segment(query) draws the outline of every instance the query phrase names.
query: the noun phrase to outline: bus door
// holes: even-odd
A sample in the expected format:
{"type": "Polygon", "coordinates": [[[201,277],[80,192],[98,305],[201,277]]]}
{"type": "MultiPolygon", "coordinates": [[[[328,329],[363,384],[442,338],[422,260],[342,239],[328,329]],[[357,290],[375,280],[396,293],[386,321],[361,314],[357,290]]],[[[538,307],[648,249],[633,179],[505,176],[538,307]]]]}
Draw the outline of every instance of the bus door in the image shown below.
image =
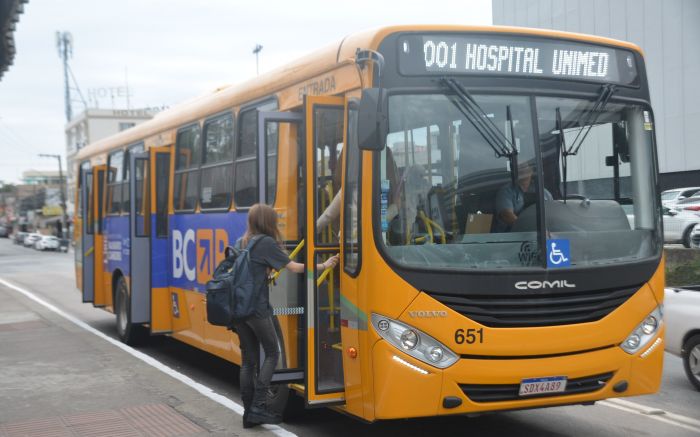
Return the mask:
{"type": "Polygon", "coordinates": [[[93,190],[91,203],[93,218],[92,223],[93,233],[94,260],[94,298],[93,305],[97,307],[103,307],[111,304],[111,288],[105,287],[104,272],[104,238],[103,234],[104,198],[106,175],[106,165],[100,165],[92,167],[93,182],[92,180],[93,190]]]}
{"type": "MultiPolygon", "coordinates": [[[[303,219],[301,213],[304,204],[303,181],[300,176],[303,163],[303,142],[301,136],[303,117],[301,113],[287,112],[258,111],[257,115],[258,125],[258,175],[259,199],[273,207],[278,215],[278,225],[286,249],[297,261],[302,260],[304,245],[303,219]]],[[[302,276],[283,270],[276,274],[269,294],[278,336],[281,340],[281,358],[271,381],[276,384],[292,383],[299,384],[304,382],[305,333],[304,322],[305,283],[302,276]]]]}
{"type": "Polygon", "coordinates": [[[309,406],[339,405],[345,402],[343,363],[343,344],[341,340],[340,300],[342,292],[338,275],[339,267],[326,271],[317,271],[316,266],[339,252],[340,211],[342,155],[344,140],[344,98],[327,96],[305,96],[306,144],[305,186],[306,192],[306,250],[307,282],[305,311],[306,333],[306,401],[309,406]]]}
{"type": "Polygon", "coordinates": [[[81,201],[84,208],[85,216],[82,221],[82,302],[94,302],[94,285],[95,281],[94,272],[95,257],[94,252],[94,220],[93,195],[93,174],[92,170],[82,171],[81,192],[81,201]]]}
{"type": "Polygon", "coordinates": [[[132,176],[128,181],[130,193],[129,199],[130,271],[130,322],[134,324],[149,323],[151,314],[151,292],[150,285],[151,267],[150,232],[151,224],[150,215],[149,176],[149,156],[147,152],[130,154],[129,171],[132,176]]]}
{"type": "Polygon", "coordinates": [[[149,180],[150,204],[150,221],[151,303],[150,328],[152,334],[159,333],[169,333],[173,331],[173,317],[179,317],[179,306],[175,305],[168,286],[168,267],[170,262],[168,240],[169,200],[170,186],[171,146],[150,147],[150,176],[149,180]]]}

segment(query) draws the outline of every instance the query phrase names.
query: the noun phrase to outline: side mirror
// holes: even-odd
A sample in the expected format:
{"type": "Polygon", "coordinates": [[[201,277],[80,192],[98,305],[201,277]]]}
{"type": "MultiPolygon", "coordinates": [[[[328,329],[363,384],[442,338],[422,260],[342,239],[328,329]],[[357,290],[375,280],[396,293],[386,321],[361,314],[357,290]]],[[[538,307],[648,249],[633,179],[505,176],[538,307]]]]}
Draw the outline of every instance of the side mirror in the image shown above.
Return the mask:
{"type": "Polygon", "coordinates": [[[359,107],[358,120],[358,145],[361,150],[380,151],[384,148],[384,141],[381,135],[385,130],[386,124],[386,112],[385,107],[386,95],[385,90],[378,88],[370,88],[368,89],[363,89],[359,107]]]}
{"type": "Polygon", "coordinates": [[[682,200],[686,199],[686,196],[681,195],[676,199],[678,200],[682,200]]]}

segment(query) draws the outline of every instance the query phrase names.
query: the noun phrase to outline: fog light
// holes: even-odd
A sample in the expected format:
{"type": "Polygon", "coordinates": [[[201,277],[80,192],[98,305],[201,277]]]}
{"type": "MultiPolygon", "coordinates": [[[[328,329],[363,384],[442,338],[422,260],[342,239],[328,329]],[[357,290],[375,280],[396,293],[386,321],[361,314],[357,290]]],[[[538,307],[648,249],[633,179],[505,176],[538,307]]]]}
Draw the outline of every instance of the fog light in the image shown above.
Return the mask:
{"type": "Polygon", "coordinates": [[[631,349],[636,349],[639,345],[641,340],[639,336],[635,334],[630,335],[626,341],[626,345],[631,349]]]}
{"type": "Polygon", "coordinates": [[[415,331],[407,329],[403,331],[400,337],[401,344],[404,349],[408,350],[412,350],[417,346],[418,342],[418,337],[415,331]]]}
{"type": "Polygon", "coordinates": [[[436,346],[432,348],[431,348],[429,353],[429,357],[432,361],[437,362],[438,362],[442,359],[443,355],[443,350],[440,346],[436,346]]]}
{"type": "Polygon", "coordinates": [[[642,331],[647,335],[651,334],[656,331],[656,330],[658,326],[658,322],[656,318],[652,315],[649,315],[644,321],[642,325],[642,331]]]}

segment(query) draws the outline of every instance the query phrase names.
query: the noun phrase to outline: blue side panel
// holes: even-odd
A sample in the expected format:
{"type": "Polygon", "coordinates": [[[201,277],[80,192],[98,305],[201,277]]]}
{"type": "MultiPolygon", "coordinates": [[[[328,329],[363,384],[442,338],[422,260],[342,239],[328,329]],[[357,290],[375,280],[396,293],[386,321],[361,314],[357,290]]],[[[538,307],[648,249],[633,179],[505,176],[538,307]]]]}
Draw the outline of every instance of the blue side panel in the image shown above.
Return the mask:
{"type": "MultiPolygon", "coordinates": [[[[233,244],[246,230],[247,213],[233,212],[221,213],[177,214],[170,216],[169,228],[168,248],[160,253],[170,253],[170,260],[167,264],[168,285],[179,288],[204,292],[204,286],[211,276],[217,264],[223,259],[225,247],[233,244]]],[[[157,274],[153,273],[154,283],[162,283],[162,271],[157,274]]]]}
{"type": "Polygon", "coordinates": [[[126,276],[130,276],[130,248],[129,225],[129,217],[125,215],[123,216],[109,216],[104,218],[105,263],[105,271],[112,273],[119,268],[126,276]]]}
{"type": "MultiPolygon", "coordinates": [[[[151,239],[151,288],[164,288],[168,286],[168,274],[169,258],[168,248],[170,247],[168,238],[158,238],[154,235],[151,239]]],[[[156,215],[152,213],[151,228],[155,233],[156,225],[156,215]]]]}

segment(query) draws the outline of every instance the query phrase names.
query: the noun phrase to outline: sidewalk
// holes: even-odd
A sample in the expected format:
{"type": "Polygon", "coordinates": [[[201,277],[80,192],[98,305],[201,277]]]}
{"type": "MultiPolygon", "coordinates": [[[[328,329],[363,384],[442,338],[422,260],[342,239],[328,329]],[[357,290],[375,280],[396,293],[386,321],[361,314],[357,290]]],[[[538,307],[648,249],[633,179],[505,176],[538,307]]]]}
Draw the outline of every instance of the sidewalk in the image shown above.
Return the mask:
{"type": "Polygon", "coordinates": [[[169,375],[147,364],[105,340],[85,330],[17,292],[0,283],[0,437],[31,436],[159,436],[253,436],[274,435],[271,431],[260,427],[243,431],[240,415],[169,375]]]}

